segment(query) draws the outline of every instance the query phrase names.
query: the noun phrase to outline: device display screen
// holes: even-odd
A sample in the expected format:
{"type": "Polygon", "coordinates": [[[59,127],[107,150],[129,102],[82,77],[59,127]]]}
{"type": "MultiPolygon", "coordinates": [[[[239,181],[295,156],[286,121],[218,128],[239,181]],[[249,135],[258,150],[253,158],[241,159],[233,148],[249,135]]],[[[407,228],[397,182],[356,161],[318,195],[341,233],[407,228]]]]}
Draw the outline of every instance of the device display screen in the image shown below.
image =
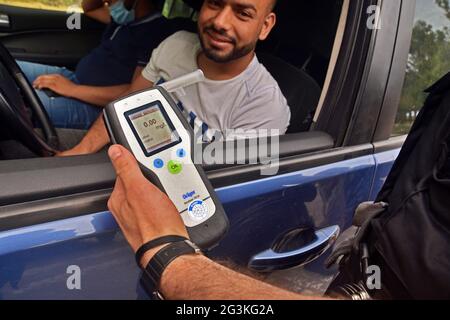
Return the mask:
{"type": "Polygon", "coordinates": [[[149,156],[182,142],[172,123],[168,117],[160,102],[155,102],[127,112],[125,115],[145,154],[149,156]]]}

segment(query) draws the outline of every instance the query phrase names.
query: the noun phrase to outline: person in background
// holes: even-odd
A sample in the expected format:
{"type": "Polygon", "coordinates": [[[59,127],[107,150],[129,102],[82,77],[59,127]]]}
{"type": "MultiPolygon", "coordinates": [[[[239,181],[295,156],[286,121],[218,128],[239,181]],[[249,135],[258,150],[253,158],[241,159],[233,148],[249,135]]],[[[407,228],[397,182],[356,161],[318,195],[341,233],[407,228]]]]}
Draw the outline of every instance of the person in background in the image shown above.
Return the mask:
{"type": "Polygon", "coordinates": [[[37,89],[37,93],[47,111],[52,122],[57,128],[88,129],[92,123],[98,116],[102,107],[119,96],[127,85],[140,73],[147,63],[153,50],[166,38],[178,30],[195,30],[195,23],[187,19],[167,19],[161,15],[161,1],[157,0],[84,0],[81,5],[86,15],[106,25],[100,44],[77,64],[75,71],[71,71],[65,68],[21,61],[17,62],[30,82],[37,89]],[[111,88],[99,97],[97,87],[107,87],[111,88]],[[51,97],[41,89],[51,90],[57,95],[51,97]]]}

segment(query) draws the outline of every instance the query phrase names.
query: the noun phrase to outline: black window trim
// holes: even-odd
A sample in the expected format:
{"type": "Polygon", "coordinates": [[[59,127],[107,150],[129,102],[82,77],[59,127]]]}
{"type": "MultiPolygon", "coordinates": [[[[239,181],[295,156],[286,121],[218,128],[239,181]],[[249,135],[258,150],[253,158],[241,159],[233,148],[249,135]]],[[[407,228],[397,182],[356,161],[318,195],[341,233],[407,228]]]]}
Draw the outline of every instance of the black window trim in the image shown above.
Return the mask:
{"type": "Polygon", "coordinates": [[[401,10],[393,60],[387,84],[387,87],[384,98],[378,121],[374,130],[372,141],[377,142],[383,141],[391,137],[395,122],[398,110],[402,92],[406,73],[406,68],[412,37],[416,5],[416,0],[403,0],[401,10]]]}
{"type": "Polygon", "coordinates": [[[314,129],[328,133],[335,139],[336,147],[344,147],[345,137],[349,133],[341,128],[349,128],[354,120],[353,116],[357,101],[360,88],[366,84],[367,78],[368,62],[370,58],[370,53],[375,43],[375,37],[372,31],[366,27],[367,21],[367,6],[380,4],[377,0],[352,0],[350,3],[347,22],[342,44],[327,95],[317,122],[313,126],[314,129]],[[336,119],[337,114],[342,115],[336,119]]]}

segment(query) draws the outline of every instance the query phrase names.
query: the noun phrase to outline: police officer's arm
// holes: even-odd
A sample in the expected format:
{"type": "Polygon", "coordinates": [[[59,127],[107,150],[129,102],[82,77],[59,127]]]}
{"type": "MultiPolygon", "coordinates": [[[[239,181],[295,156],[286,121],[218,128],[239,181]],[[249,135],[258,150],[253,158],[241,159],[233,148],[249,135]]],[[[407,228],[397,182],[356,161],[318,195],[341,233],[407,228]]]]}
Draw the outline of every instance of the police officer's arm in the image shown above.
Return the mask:
{"type": "Polygon", "coordinates": [[[82,4],[82,8],[85,14],[91,18],[106,24],[110,24],[111,20],[110,14],[107,5],[106,7],[106,3],[108,3],[111,1],[99,0],[83,0],[82,4]]]}
{"type": "MultiPolygon", "coordinates": [[[[94,123],[80,143],[72,149],[59,153],[58,156],[68,156],[88,154],[97,152],[102,149],[105,145],[109,143],[109,137],[104,124],[103,116],[101,115],[94,123]]],[[[139,67],[135,74],[135,78],[130,86],[122,87],[107,87],[103,88],[87,87],[85,94],[87,95],[91,95],[100,101],[101,100],[105,105],[110,102],[122,96],[125,96],[134,92],[153,87],[153,83],[144,78],[141,73],[142,68],[139,67]],[[113,93],[114,97],[111,96],[113,93]]]]}
{"type": "MultiPolygon", "coordinates": [[[[117,175],[116,184],[108,205],[134,252],[144,243],[161,236],[168,235],[179,235],[187,237],[187,232],[179,213],[167,196],[144,178],[133,155],[122,147],[117,145],[110,148],[109,154],[117,175]]],[[[312,299],[312,298],[289,292],[253,279],[226,268],[200,255],[187,255],[179,257],[172,262],[164,272],[161,281],[160,290],[166,298],[179,300],[190,299],[231,299],[235,300],[246,299],[312,299]]],[[[146,265],[161,246],[149,252],[143,257],[141,264],[146,265]]]]}

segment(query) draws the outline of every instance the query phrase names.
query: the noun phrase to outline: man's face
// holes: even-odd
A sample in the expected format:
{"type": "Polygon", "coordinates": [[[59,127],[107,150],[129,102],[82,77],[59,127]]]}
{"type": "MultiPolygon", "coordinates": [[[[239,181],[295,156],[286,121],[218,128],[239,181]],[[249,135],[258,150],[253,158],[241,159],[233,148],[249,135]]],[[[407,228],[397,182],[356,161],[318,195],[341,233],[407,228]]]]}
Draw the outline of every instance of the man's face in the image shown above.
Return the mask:
{"type": "Polygon", "coordinates": [[[275,15],[271,12],[272,6],[272,0],[205,0],[199,15],[198,26],[199,35],[203,50],[206,56],[215,62],[224,63],[243,57],[254,51],[258,40],[263,40],[267,37],[275,22],[275,15]]]}

